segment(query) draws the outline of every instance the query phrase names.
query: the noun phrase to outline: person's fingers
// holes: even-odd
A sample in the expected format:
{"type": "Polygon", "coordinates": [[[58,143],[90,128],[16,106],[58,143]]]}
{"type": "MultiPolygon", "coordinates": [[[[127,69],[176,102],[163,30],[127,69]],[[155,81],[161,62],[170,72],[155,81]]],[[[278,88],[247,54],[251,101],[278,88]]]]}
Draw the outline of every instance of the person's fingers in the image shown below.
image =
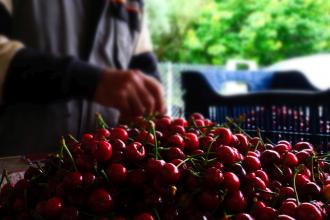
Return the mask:
{"type": "Polygon", "coordinates": [[[130,110],[130,106],[129,101],[126,94],[126,91],[121,91],[118,96],[118,100],[115,102],[113,107],[117,108],[120,111],[121,117],[127,118],[131,111],[130,110]]]}
{"type": "Polygon", "coordinates": [[[144,85],[152,95],[153,95],[156,102],[155,106],[155,110],[159,112],[160,113],[164,113],[165,107],[164,108],[163,93],[163,88],[162,86],[158,81],[151,77],[147,76],[146,76],[144,85]]]}
{"type": "Polygon", "coordinates": [[[138,95],[142,102],[145,108],[145,112],[143,113],[149,114],[153,113],[155,111],[156,107],[156,101],[154,97],[150,92],[145,86],[144,83],[144,78],[140,76],[142,75],[137,75],[138,77],[136,81],[136,86],[138,95]]]}
{"type": "Polygon", "coordinates": [[[131,115],[134,116],[139,116],[143,115],[146,109],[140,96],[138,90],[139,90],[135,84],[131,84],[129,90],[128,101],[131,115]]]}

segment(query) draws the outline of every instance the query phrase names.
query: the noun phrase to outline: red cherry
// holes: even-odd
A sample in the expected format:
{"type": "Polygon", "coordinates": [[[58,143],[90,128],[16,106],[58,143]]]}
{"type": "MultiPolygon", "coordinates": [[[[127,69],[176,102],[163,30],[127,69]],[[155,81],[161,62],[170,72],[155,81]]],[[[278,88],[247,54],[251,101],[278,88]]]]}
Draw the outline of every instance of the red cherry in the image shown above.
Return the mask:
{"type": "Polygon", "coordinates": [[[17,199],[16,197],[12,205],[12,209],[17,213],[18,213],[24,210],[26,206],[24,198],[17,197],[17,199]]]}
{"type": "Polygon", "coordinates": [[[283,144],[287,145],[288,150],[290,151],[292,148],[292,147],[291,143],[285,140],[281,140],[276,143],[278,144],[283,144]]]}
{"type": "Polygon", "coordinates": [[[209,146],[210,148],[210,145],[213,141],[213,137],[209,136],[203,136],[199,138],[200,147],[206,151],[207,153],[209,146]]]}
{"type": "Polygon", "coordinates": [[[266,207],[265,203],[261,201],[257,201],[252,207],[251,213],[253,216],[257,216],[260,210],[261,210],[265,207],[266,207]]]}
{"type": "Polygon", "coordinates": [[[112,146],[112,148],[114,152],[118,151],[122,151],[125,152],[126,150],[126,145],[122,140],[118,139],[114,139],[110,141],[110,142],[112,146]]]}
{"type": "Polygon", "coordinates": [[[143,169],[134,169],[128,173],[128,180],[130,187],[135,188],[133,189],[138,189],[142,188],[145,184],[147,178],[146,175],[146,171],[143,169]]]}
{"type": "Polygon", "coordinates": [[[296,219],[288,215],[279,215],[274,219],[279,220],[294,220],[296,219]]]}
{"type": "Polygon", "coordinates": [[[140,142],[143,143],[147,143],[153,145],[155,140],[153,134],[150,133],[145,130],[141,131],[138,138],[136,139],[140,142]]]}
{"type": "Polygon", "coordinates": [[[183,118],[176,118],[178,119],[174,119],[172,122],[172,125],[177,125],[185,127],[188,125],[187,121],[183,118]]]}
{"type": "Polygon", "coordinates": [[[225,196],[224,203],[225,209],[230,212],[237,213],[243,212],[245,209],[247,205],[246,199],[241,191],[238,190],[230,193],[229,193],[225,196]]]}
{"type": "Polygon", "coordinates": [[[296,156],[298,160],[299,164],[302,164],[306,162],[309,157],[310,159],[311,155],[305,150],[303,150],[298,152],[297,151],[296,156]]]}
{"type": "Polygon", "coordinates": [[[167,117],[163,117],[157,120],[156,121],[156,128],[163,131],[164,130],[165,130],[170,126],[172,121],[171,118],[167,117]]]}
{"type": "Polygon", "coordinates": [[[93,190],[88,198],[88,206],[93,212],[97,214],[101,214],[109,212],[112,210],[113,202],[112,198],[109,193],[105,190],[101,188],[93,190]]]}
{"type": "Polygon", "coordinates": [[[284,154],[283,154],[281,158],[282,158],[283,164],[288,166],[290,167],[294,167],[298,165],[298,160],[297,156],[293,153],[292,152],[288,152],[284,154]]]}
{"type": "Polygon", "coordinates": [[[277,216],[277,210],[273,209],[275,208],[267,207],[265,207],[261,209],[260,208],[259,213],[257,213],[255,217],[259,220],[264,220],[275,219],[277,216]]]}
{"type": "Polygon", "coordinates": [[[116,127],[118,128],[113,128],[111,131],[110,139],[112,140],[117,139],[119,139],[123,141],[124,142],[126,142],[128,139],[128,133],[124,128],[116,127]]]}
{"type": "Polygon", "coordinates": [[[325,185],[323,187],[322,194],[325,200],[328,202],[330,201],[330,184],[325,185]]]}
{"type": "Polygon", "coordinates": [[[89,172],[87,172],[83,174],[83,184],[85,187],[89,187],[93,185],[95,183],[96,177],[93,173],[89,172]]]}
{"type": "Polygon", "coordinates": [[[155,220],[155,218],[149,213],[140,213],[142,214],[137,214],[139,215],[134,216],[133,220],[155,220]]]}
{"type": "Polygon", "coordinates": [[[255,188],[257,189],[266,190],[267,186],[266,185],[262,179],[258,177],[256,177],[253,179],[253,183],[252,183],[255,188]]]}
{"type": "Polygon", "coordinates": [[[81,141],[83,142],[87,142],[93,139],[94,137],[92,134],[88,133],[84,133],[82,136],[81,141]]]}
{"type": "Polygon", "coordinates": [[[200,205],[201,205],[203,209],[208,210],[213,210],[218,207],[218,206],[220,203],[220,197],[218,193],[213,191],[202,191],[198,198],[199,198],[198,201],[200,205]]]}
{"type": "Polygon", "coordinates": [[[127,146],[127,157],[130,161],[137,162],[143,160],[145,157],[145,149],[141,143],[137,142],[133,142],[127,146]]]}
{"type": "Polygon", "coordinates": [[[316,198],[321,194],[321,190],[320,186],[315,183],[316,182],[311,182],[306,183],[303,187],[303,191],[305,196],[308,196],[312,198],[316,198]]]}
{"type": "Polygon", "coordinates": [[[101,139],[106,138],[108,138],[110,135],[110,131],[108,129],[104,128],[97,128],[96,131],[96,136],[101,139]]]}
{"type": "Polygon", "coordinates": [[[187,156],[185,154],[180,148],[176,147],[170,147],[166,154],[166,155],[168,159],[168,160],[179,159],[183,159],[187,156]]]}
{"type": "Polygon", "coordinates": [[[283,214],[288,215],[292,217],[296,216],[295,215],[295,210],[297,206],[297,203],[295,201],[285,200],[281,205],[279,209],[279,214],[283,214]]]}
{"type": "Polygon", "coordinates": [[[184,135],[185,131],[186,131],[184,127],[179,125],[171,125],[170,130],[172,133],[177,133],[183,135],[184,135]]]}
{"type": "Polygon", "coordinates": [[[265,144],[264,146],[262,139],[261,141],[259,137],[253,137],[250,141],[251,146],[252,144],[252,149],[256,149],[260,151],[264,151],[265,149],[265,144]]]}
{"type": "Polygon", "coordinates": [[[291,187],[281,187],[279,193],[280,196],[285,199],[288,198],[294,198],[295,196],[294,189],[291,187]]]}
{"type": "Polygon", "coordinates": [[[218,136],[217,142],[218,140],[219,142],[220,143],[224,145],[231,145],[231,144],[233,141],[233,135],[230,129],[222,127],[221,128],[217,128],[212,132],[217,136],[218,136]]]}
{"type": "Polygon", "coordinates": [[[110,159],[112,155],[112,148],[111,144],[106,141],[100,140],[98,143],[97,148],[94,154],[95,159],[99,162],[102,162],[110,159]]]}
{"type": "Polygon", "coordinates": [[[60,217],[60,220],[79,220],[80,218],[80,214],[79,210],[75,207],[64,207],[64,208],[60,217]]]}
{"type": "Polygon", "coordinates": [[[202,119],[204,119],[204,116],[202,114],[198,113],[192,113],[189,118],[193,120],[202,119]]]}
{"type": "Polygon", "coordinates": [[[312,150],[313,152],[314,148],[313,145],[308,142],[299,142],[295,144],[293,148],[294,150],[301,151],[306,149],[308,150],[312,150]]]}
{"type": "Polygon", "coordinates": [[[296,184],[297,188],[298,188],[302,189],[306,184],[310,182],[309,178],[306,176],[302,174],[297,174],[296,179],[296,184]]]}
{"type": "Polygon", "coordinates": [[[204,119],[195,119],[194,122],[195,126],[200,127],[204,127],[205,125],[204,119]]]}
{"type": "Polygon", "coordinates": [[[265,184],[267,185],[269,184],[269,180],[268,176],[266,172],[262,170],[258,170],[256,171],[255,172],[256,176],[262,179],[265,184]]]}
{"type": "Polygon", "coordinates": [[[44,215],[49,218],[55,218],[59,216],[60,215],[63,208],[63,204],[61,199],[57,197],[53,197],[48,200],[47,201],[44,205],[44,215]]]}
{"type": "Polygon", "coordinates": [[[223,175],[224,178],[223,183],[224,188],[228,190],[229,192],[233,192],[234,191],[239,190],[240,186],[240,181],[238,177],[234,173],[230,172],[225,172],[223,175]]]}
{"type": "Polygon", "coordinates": [[[257,157],[251,156],[246,156],[243,161],[244,168],[249,172],[253,172],[260,169],[261,168],[261,164],[259,159],[257,157]]]}
{"type": "Polygon", "coordinates": [[[80,172],[71,172],[66,174],[63,181],[64,185],[65,188],[71,190],[75,189],[82,186],[83,181],[83,177],[80,172]]]}
{"type": "Polygon", "coordinates": [[[245,213],[241,213],[237,215],[234,215],[236,216],[232,219],[235,220],[254,220],[254,218],[249,214],[245,213]]]}
{"type": "Polygon", "coordinates": [[[146,170],[149,175],[153,176],[161,172],[165,164],[165,161],[163,160],[157,160],[153,158],[151,158],[147,161],[146,170]]]}
{"type": "Polygon", "coordinates": [[[94,167],[94,161],[91,155],[83,154],[79,155],[78,154],[75,158],[75,161],[78,168],[78,170],[83,171],[93,171],[94,167]]]}
{"type": "Polygon", "coordinates": [[[173,146],[178,147],[182,149],[185,147],[185,143],[183,137],[182,137],[178,134],[173,134],[175,135],[171,135],[168,140],[168,143],[173,146]]]}
{"type": "Polygon", "coordinates": [[[278,144],[274,146],[273,150],[277,151],[279,154],[283,154],[291,150],[287,144],[278,144]]]}
{"type": "Polygon", "coordinates": [[[279,163],[281,158],[279,153],[273,150],[265,150],[261,155],[260,157],[260,161],[263,167],[272,166],[274,165],[272,164],[277,164],[279,163]]]}
{"type": "Polygon", "coordinates": [[[237,137],[238,141],[238,145],[236,146],[240,153],[244,154],[248,151],[249,143],[248,138],[243,134],[236,134],[235,136],[237,137]]]}
{"type": "Polygon", "coordinates": [[[163,168],[162,175],[162,180],[167,183],[172,184],[173,184],[177,183],[180,177],[180,173],[179,170],[174,164],[170,163],[166,163],[163,168]]]}
{"type": "Polygon", "coordinates": [[[246,156],[253,156],[257,158],[261,157],[260,156],[260,152],[258,151],[248,151],[246,156]]]}
{"type": "Polygon", "coordinates": [[[301,220],[312,220],[310,219],[317,220],[322,220],[323,218],[321,211],[314,205],[310,203],[305,202],[303,203],[302,203],[296,208],[295,213],[295,218],[301,220]]]}
{"type": "Polygon", "coordinates": [[[235,162],[236,158],[235,152],[234,151],[231,147],[227,146],[220,146],[216,151],[217,157],[220,162],[224,164],[231,164],[235,162]]]}
{"type": "Polygon", "coordinates": [[[185,144],[185,148],[191,151],[192,151],[199,148],[199,141],[198,137],[195,133],[191,133],[189,132],[185,134],[184,138],[185,144]]]}
{"type": "Polygon", "coordinates": [[[213,167],[211,167],[207,169],[204,174],[204,183],[208,186],[212,187],[216,187],[220,185],[223,182],[224,178],[223,174],[220,170],[220,169],[213,167]]]}
{"type": "Polygon", "coordinates": [[[110,182],[120,183],[124,182],[127,178],[128,176],[128,172],[126,168],[126,167],[121,164],[117,163],[113,163],[107,166],[106,171],[105,171],[108,176],[110,182]]]}

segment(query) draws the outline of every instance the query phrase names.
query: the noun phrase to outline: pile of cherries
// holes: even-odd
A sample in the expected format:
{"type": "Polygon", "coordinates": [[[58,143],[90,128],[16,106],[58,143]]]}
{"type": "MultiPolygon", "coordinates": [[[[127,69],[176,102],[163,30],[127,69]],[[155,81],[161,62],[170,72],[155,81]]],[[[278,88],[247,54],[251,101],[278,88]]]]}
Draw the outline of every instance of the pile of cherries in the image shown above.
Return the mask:
{"type": "MultiPolygon", "coordinates": [[[[104,124],[93,133],[86,133],[78,140],[71,136],[62,139],[59,152],[51,156],[43,163],[34,163],[26,170],[24,178],[14,185],[7,181],[2,188],[0,194],[0,219],[51,219],[74,220],[78,219],[149,220],[223,220],[227,219],[242,220],[248,219],[267,220],[283,219],[314,220],[330,219],[330,166],[327,160],[329,155],[319,155],[309,142],[290,143],[284,140],[273,143],[265,143],[259,134],[253,138],[239,129],[232,120],[225,126],[220,126],[205,118],[201,114],[195,113],[188,119],[159,116],[152,119],[138,118],[129,126],[123,125],[113,128],[105,128],[104,124]]],[[[1,181],[6,181],[3,174],[1,181]]]]}

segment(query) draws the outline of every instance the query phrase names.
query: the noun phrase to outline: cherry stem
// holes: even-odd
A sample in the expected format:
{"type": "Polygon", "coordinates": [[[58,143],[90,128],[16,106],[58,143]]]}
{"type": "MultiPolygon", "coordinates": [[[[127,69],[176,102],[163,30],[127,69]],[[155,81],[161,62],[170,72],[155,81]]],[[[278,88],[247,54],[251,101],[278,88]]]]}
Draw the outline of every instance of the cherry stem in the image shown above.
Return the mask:
{"type": "Polygon", "coordinates": [[[157,220],[161,220],[158,210],[155,208],[153,208],[153,211],[157,219],[157,220]]]}
{"type": "Polygon", "coordinates": [[[71,140],[76,143],[80,143],[79,142],[72,134],[68,134],[68,136],[70,139],[71,140]]]}
{"type": "Polygon", "coordinates": [[[149,126],[149,130],[148,135],[151,132],[154,137],[154,149],[155,159],[158,160],[160,155],[159,154],[159,150],[158,141],[156,135],[155,129],[152,123],[150,121],[149,126]]]}
{"type": "Polygon", "coordinates": [[[298,174],[300,169],[298,168],[300,167],[296,168],[294,173],[293,180],[293,186],[295,194],[295,196],[297,201],[298,207],[300,204],[300,202],[297,190],[296,183],[296,178],[298,174]]]}
{"type": "Polygon", "coordinates": [[[108,176],[104,170],[103,169],[100,171],[102,175],[103,175],[107,182],[109,182],[109,180],[108,176]]]}
{"type": "Polygon", "coordinates": [[[206,156],[206,160],[208,160],[210,152],[211,152],[211,148],[213,144],[215,141],[214,139],[213,141],[211,141],[208,147],[208,150],[206,156]]]}
{"type": "Polygon", "coordinates": [[[241,128],[232,118],[226,117],[226,121],[228,121],[228,123],[232,125],[242,133],[248,137],[250,139],[252,139],[252,137],[241,128]]]}
{"type": "Polygon", "coordinates": [[[187,158],[178,164],[177,167],[178,168],[185,163],[190,160],[192,159],[189,157],[187,158]]]}
{"type": "Polygon", "coordinates": [[[74,159],[71,153],[66,144],[64,137],[62,137],[61,140],[61,148],[65,150],[65,151],[68,155],[72,163],[75,170],[75,171],[79,171],[78,170],[75,163],[74,159]]]}
{"type": "Polygon", "coordinates": [[[264,145],[264,141],[263,141],[260,128],[256,128],[258,129],[256,130],[257,132],[257,136],[258,134],[259,140],[262,142],[260,143],[264,145]]]}
{"type": "Polygon", "coordinates": [[[109,127],[104,120],[101,114],[100,113],[96,113],[96,118],[97,124],[99,128],[109,128],[109,127]]]}
{"type": "Polygon", "coordinates": [[[311,171],[312,181],[315,182],[315,178],[314,167],[314,162],[315,156],[312,156],[311,159],[311,171]]]}
{"type": "Polygon", "coordinates": [[[261,192],[272,195],[278,196],[280,194],[275,192],[269,191],[268,191],[261,189],[257,188],[256,190],[260,192],[261,192]]]}
{"type": "Polygon", "coordinates": [[[253,150],[255,153],[261,143],[261,141],[259,139],[254,149],[253,150]]]}
{"type": "Polygon", "coordinates": [[[283,172],[278,165],[274,164],[274,167],[278,170],[282,177],[284,175],[283,172]]]}
{"type": "Polygon", "coordinates": [[[206,135],[199,129],[201,128],[197,126],[195,120],[194,119],[190,120],[192,121],[193,127],[194,128],[198,130],[203,137],[206,135]]]}

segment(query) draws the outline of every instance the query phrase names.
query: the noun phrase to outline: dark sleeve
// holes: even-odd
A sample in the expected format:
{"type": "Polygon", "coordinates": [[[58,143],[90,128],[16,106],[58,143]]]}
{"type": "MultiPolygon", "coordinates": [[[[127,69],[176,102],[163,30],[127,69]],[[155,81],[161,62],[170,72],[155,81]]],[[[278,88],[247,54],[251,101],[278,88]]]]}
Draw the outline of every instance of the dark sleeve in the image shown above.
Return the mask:
{"type": "Polygon", "coordinates": [[[5,81],[4,86],[3,100],[4,104],[20,102],[47,103],[51,101],[73,98],[80,98],[80,97],[89,99],[93,97],[97,82],[101,73],[101,69],[71,57],[57,57],[50,55],[41,53],[33,49],[26,48],[19,51],[14,57],[10,64],[5,81]]]}
{"type": "Polygon", "coordinates": [[[10,33],[11,25],[11,21],[12,23],[11,17],[9,13],[4,6],[0,2],[0,34],[2,34],[8,36],[10,33]]]}
{"type": "Polygon", "coordinates": [[[130,65],[130,69],[138,69],[147,74],[154,77],[160,81],[162,81],[161,80],[157,64],[158,64],[158,61],[154,53],[150,52],[146,52],[134,56],[131,60],[130,65]]]}

